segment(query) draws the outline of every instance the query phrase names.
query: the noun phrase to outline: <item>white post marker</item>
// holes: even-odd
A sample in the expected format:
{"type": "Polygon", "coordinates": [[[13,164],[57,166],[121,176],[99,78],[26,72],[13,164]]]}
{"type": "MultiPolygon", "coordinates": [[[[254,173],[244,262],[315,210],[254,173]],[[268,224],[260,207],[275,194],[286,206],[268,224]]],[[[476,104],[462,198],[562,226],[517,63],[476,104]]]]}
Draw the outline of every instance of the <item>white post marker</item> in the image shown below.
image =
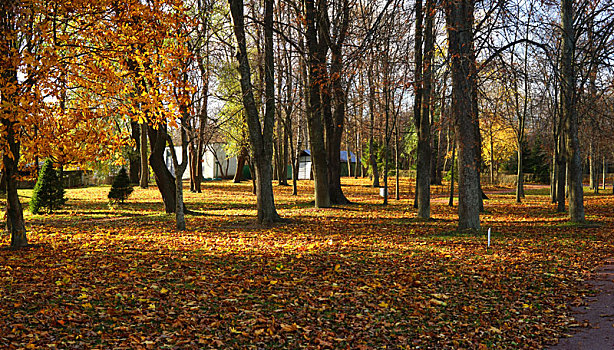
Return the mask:
{"type": "Polygon", "coordinates": [[[488,229],[487,237],[488,241],[487,246],[487,248],[490,248],[491,236],[491,228],[488,229]]]}

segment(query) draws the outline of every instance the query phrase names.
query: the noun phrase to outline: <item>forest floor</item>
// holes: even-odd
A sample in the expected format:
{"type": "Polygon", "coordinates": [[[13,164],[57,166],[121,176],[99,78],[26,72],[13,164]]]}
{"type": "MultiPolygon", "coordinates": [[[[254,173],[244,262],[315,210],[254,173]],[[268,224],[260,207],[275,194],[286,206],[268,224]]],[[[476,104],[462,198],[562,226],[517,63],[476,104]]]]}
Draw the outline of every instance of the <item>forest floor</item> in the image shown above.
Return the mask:
{"type": "MultiPolygon", "coordinates": [[[[343,179],[344,191],[353,204],[322,210],[313,209],[313,181],[300,181],[299,196],[291,196],[292,187],[275,186],[277,210],[286,221],[268,228],[255,224],[255,202],[250,183],[234,184],[227,181],[205,182],[202,194],[185,192],[188,207],[205,215],[188,217],[186,232],[175,232],[173,215],[163,213],[159,194],[154,187],[145,190],[137,188],[125,205],[112,208],[107,203],[108,186],[67,190],[67,206],[52,215],[26,215],[30,247],[20,250],[0,249],[0,348],[57,348],[66,349],[113,348],[326,349],[379,349],[544,348],[558,343],[559,338],[589,324],[573,319],[570,304],[582,305],[595,287],[586,283],[592,272],[614,254],[614,196],[585,194],[587,225],[569,225],[565,213],[557,213],[549,200],[547,187],[529,187],[523,204],[514,203],[514,193],[486,187],[490,199],[485,202],[486,212],[481,217],[483,234],[461,234],[456,231],[456,208],[447,207],[445,186],[435,190],[431,221],[417,220],[407,180],[402,180],[401,200],[390,199],[390,204],[384,207],[378,189],[370,188],[366,179],[343,179]],[[492,247],[487,250],[485,231],[492,229],[492,247]]],[[[27,203],[32,191],[20,191],[22,203],[27,203]]],[[[8,248],[9,237],[1,236],[0,245],[8,248]]]]}

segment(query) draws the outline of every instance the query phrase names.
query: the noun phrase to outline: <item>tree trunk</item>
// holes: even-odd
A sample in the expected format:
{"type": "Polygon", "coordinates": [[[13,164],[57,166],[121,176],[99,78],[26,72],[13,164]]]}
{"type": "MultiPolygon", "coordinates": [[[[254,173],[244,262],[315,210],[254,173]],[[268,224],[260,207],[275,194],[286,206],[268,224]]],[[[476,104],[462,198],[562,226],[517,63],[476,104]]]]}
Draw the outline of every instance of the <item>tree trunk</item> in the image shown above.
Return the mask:
{"type": "Polygon", "coordinates": [[[522,145],[519,143],[517,151],[518,157],[517,168],[516,191],[516,202],[521,203],[524,196],[524,177],[523,166],[522,145]]]}
{"type": "Polygon", "coordinates": [[[11,248],[19,248],[27,246],[28,242],[26,234],[25,223],[23,216],[23,210],[18,196],[17,187],[18,165],[20,154],[20,144],[15,135],[15,122],[10,121],[9,119],[3,118],[2,123],[6,131],[6,139],[11,155],[6,150],[3,155],[4,171],[6,172],[7,190],[7,203],[6,210],[7,230],[11,236],[11,248]]]}
{"type": "Polygon", "coordinates": [[[465,229],[480,230],[480,219],[479,217],[481,198],[478,163],[480,148],[479,141],[477,112],[473,103],[476,73],[475,57],[473,43],[474,1],[468,0],[450,1],[445,5],[453,87],[452,96],[452,112],[454,121],[458,147],[459,195],[459,222],[458,227],[461,231],[465,229]]]}
{"type": "MultiPolygon", "coordinates": [[[[20,143],[16,129],[20,128],[13,113],[21,113],[19,106],[19,93],[15,91],[11,92],[3,90],[0,96],[0,122],[2,126],[2,144],[6,146],[2,154],[3,167],[2,171],[6,182],[6,224],[7,230],[11,237],[10,248],[21,248],[28,245],[22,207],[18,196],[17,187],[18,165],[20,157],[20,143]]],[[[0,4],[0,31],[1,35],[0,40],[0,68],[0,80],[6,86],[12,86],[18,89],[19,85],[17,63],[15,53],[19,51],[14,25],[16,20],[15,7],[19,5],[13,1],[5,1],[0,4]]]]}
{"type": "Polygon", "coordinates": [[[414,100],[413,109],[415,130],[418,134],[418,141],[415,190],[414,203],[414,208],[418,208],[418,204],[421,191],[420,187],[423,182],[421,179],[423,171],[418,168],[424,162],[420,141],[420,125],[422,121],[422,113],[423,83],[424,85],[422,72],[424,68],[423,59],[423,23],[424,13],[422,7],[422,0],[415,0],[415,15],[416,19],[415,24],[415,34],[414,51],[415,55],[414,84],[414,100]]]}
{"type": "Polygon", "coordinates": [[[140,177],[139,181],[140,183],[140,187],[144,189],[148,188],[149,178],[149,169],[147,153],[147,146],[148,128],[146,123],[142,123],[140,126],[141,131],[140,134],[140,177]]]}
{"type": "Polygon", "coordinates": [[[595,183],[596,174],[596,170],[595,168],[596,166],[594,158],[595,155],[593,142],[589,142],[589,153],[588,157],[589,173],[589,189],[594,190],[596,186],[595,183]]]}
{"type": "Polygon", "coordinates": [[[557,155],[558,157],[556,144],[555,144],[552,161],[552,164],[550,178],[550,189],[551,203],[556,203],[557,201],[556,186],[557,188],[557,171],[558,173],[557,164],[557,155]]]}
{"type": "Polygon", "coordinates": [[[490,179],[490,183],[493,184],[495,183],[494,168],[494,148],[493,133],[491,128],[490,133],[490,179]]]}
{"type": "Polygon", "coordinates": [[[130,123],[131,127],[131,136],[132,140],[134,140],[136,148],[135,150],[130,152],[129,163],[129,174],[130,182],[135,184],[139,183],[140,175],[141,160],[140,153],[141,146],[140,141],[140,125],[135,120],[130,123]]]}
{"type": "Polygon", "coordinates": [[[376,152],[374,145],[375,113],[376,113],[375,108],[376,95],[375,86],[373,79],[373,72],[371,66],[369,66],[368,78],[369,88],[369,98],[370,120],[369,152],[370,159],[369,160],[370,166],[372,170],[371,175],[372,173],[373,179],[372,186],[375,188],[380,187],[379,180],[379,170],[377,165],[376,152]]]}
{"type": "Polygon", "coordinates": [[[449,200],[448,204],[451,208],[453,206],[454,190],[455,175],[454,172],[456,153],[456,142],[454,142],[452,150],[451,168],[450,171],[451,172],[450,187],[449,200]]]}
{"type": "Polygon", "coordinates": [[[272,169],[271,165],[273,149],[273,135],[275,108],[273,47],[273,0],[266,0],[264,16],[265,56],[265,104],[264,125],[261,125],[258,111],[254,97],[246,42],[244,20],[244,8],[242,0],[229,0],[231,12],[234,24],[234,31],[238,47],[237,58],[239,63],[240,81],[249,133],[255,172],[256,184],[257,211],[258,223],[265,224],[274,222],[280,219],[275,208],[272,183],[272,169]]]}
{"type": "Polygon", "coordinates": [[[155,129],[150,124],[148,127],[148,134],[151,151],[149,157],[149,163],[154,173],[155,181],[164,203],[165,211],[168,213],[174,213],[176,205],[175,179],[166,166],[164,156],[167,137],[166,124],[157,125],[157,129],[155,129]]]}
{"type": "Polygon", "coordinates": [[[433,139],[433,143],[435,144],[432,148],[431,174],[431,185],[442,185],[441,166],[440,168],[441,163],[440,158],[441,160],[441,152],[442,132],[440,124],[439,126],[439,130],[437,130],[437,137],[433,139]]]}
{"type": "Polygon", "coordinates": [[[322,107],[320,89],[323,83],[320,76],[321,72],[326,69],[325,64],[319,58],[319,49],[316,25],[316,13],[314,0],[304,0],[305,11],[306,33],[305,34],[308,52],[308,87],[309,93],[307,113],[309,138],[314,179],[315,203],[315,208],[323,208],[331,206],[330,192],[329,191],[326,151],[324,141],[324,128],[322,118],[322,107]]]}
{"type": "Polygon", "coordinates": [[[399,143],[398,120],[395,120],[395,124],[394,128],[395,128],[394,134],[395,140],[395,198],[396,200],[400,200],[400,175],[399,152],[399,143]]]}
{"type": "Polygon", "coordinates": [[[242,146],[238,156],[237,159],[237,167],[233,180],[234,183],[239,183],[242,181],[243,177],[243,169],[245,165],[248,155],[248,151],[246,147],[242,146]]]}
{"type": "Polygon", "coordinates": [[[562,97],[561,101],[562,105],[561,109],[563,116],[565,131],[565,140],[567,156],[567,167],[569,187],[569,217],[572,222],[580,223],[585,221],[583,198],[582,173],[582,164],[580,156],[580,151],[578,135],[578,116],[575,104],[576,102],[576,81],[574,65],[575,37],[573,0],[562,0],[561,8],[562,24],[562,56],[561,61],[562,67],[561,71],[562,77],[562,97]]]}
{"type": "MultiPolygon", "coordinates": [[[[354,177],[356,180],[360,176],[362,176],[361,168],[363,167],[361,165],[363,153],[362,148],[363,150],[363,146],[360,140],[360,128],[356,128],[358,129],[356,137],[356,142],[355,146],[356,154],[356,160],[354,173],[354,177]]],[[[361,105],[359,114],[361,117],[361,121],[362,119],[362,107],[361,105]]]]}
{"type": "Polygon", "coordinates": [[[416,195],[418,207],[417,217],[425,219],[430,219],[430,186],[431,156],[432,152],[430,144],[431,142],[430,118],[432,94],[432,67],[431,67],[433,52],[433,24],[435,12],[433,8],[433,0],[427,0],[426,5],[426,21],[424,49],[425,54],[421,64],[423,68],[422,73],[423,80],[422,91],[420,119],[416,126],[418,133],[417,165],[416,180],[416,195]]]}
{"type": "MultiPolygon", "coordinates": [[[[342,17],[335,43],[331,37],[328,30],[324,35],[328,36],[328,40],[324,40],[330,49],[331,53],[331,64],[329,82],[330,82],[329,89],[322,89],[326,92],[322,94],[323,101],[327,101],[324,115],[326,130],[329,191],[330,199],[332,204],[348,204],[349,200],[344,195],[341,185],[341,162],[340,158],[342,138],[345,124],[347,97],[342,83],[343,65],[343,56],[342,58],[343,47],[349,24],[349,5],[348,0],[344,0],[342,8],[342,17]],[[332,96],[332,101],[334,104],[334,113],[330,114],[330,101],[327,96],[332,96]]],[[[328,22],[328,11],[325,6],[319,9],[324,20],[328,22]]],[[[324,33],[323,29],[320,33],[324,33]]],[[[326,84],[322,86],[326,88],[326,84]]]]}
{"type": "Polygon", "coordinates": [[[178,231],[182,231],[186,229],[185,214],[183,203],[183,183],[182,179],[188,163],[187,159],[188,155],[187,148],[188,148],[186,130],[186,121],[188,117],[185,106],[181,106],[182,113],[181,124],[182,124],[181,131],[181,145],[182,159],[180,164],[172,142],[168,141],[174,167],[175,183],[175,206],[176,228],[178,231]]]}
{"type": "Polygon", "coordinates": [[[606,178],[607,166],[605,156],[603,156],[602,159],[602,176],[603,190],[607,189],[606,188],[606,178]]]}

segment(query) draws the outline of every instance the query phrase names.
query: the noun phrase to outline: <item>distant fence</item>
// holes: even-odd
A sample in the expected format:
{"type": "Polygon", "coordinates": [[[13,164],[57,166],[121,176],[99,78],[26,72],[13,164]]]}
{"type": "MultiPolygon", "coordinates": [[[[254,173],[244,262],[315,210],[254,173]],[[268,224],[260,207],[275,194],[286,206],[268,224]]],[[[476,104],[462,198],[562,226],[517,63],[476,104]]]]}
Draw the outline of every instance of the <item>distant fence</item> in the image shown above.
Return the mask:
{"type": "MultiPolygon", "coordinates": [[[[63,183],[65,188],[83,187],[103,183],[95,180],[99,180],[94,177],[93,171],[87,170],[72,170],[68,171],[63,171],[63,183]]],[[[33,189],[36,183],[36,179],[31,179],[27,180],[18,181],[18,188],[23,189],[33,189]]]]}

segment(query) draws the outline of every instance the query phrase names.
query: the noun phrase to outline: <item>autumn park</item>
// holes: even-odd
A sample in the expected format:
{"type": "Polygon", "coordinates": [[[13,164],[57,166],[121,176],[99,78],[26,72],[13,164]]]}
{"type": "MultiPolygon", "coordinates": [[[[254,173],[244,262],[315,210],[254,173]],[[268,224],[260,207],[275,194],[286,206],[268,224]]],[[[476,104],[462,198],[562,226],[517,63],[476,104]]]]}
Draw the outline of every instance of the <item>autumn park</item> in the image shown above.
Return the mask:
{"type": "Polygon", "coordinates": [[[227,0],[0,0],[0,203],[6,228],[0,236],[0,349],[613,349],[614,339],[614,173],[614,3],[610,0],[509,1],[487,0],[227,0]]]}

